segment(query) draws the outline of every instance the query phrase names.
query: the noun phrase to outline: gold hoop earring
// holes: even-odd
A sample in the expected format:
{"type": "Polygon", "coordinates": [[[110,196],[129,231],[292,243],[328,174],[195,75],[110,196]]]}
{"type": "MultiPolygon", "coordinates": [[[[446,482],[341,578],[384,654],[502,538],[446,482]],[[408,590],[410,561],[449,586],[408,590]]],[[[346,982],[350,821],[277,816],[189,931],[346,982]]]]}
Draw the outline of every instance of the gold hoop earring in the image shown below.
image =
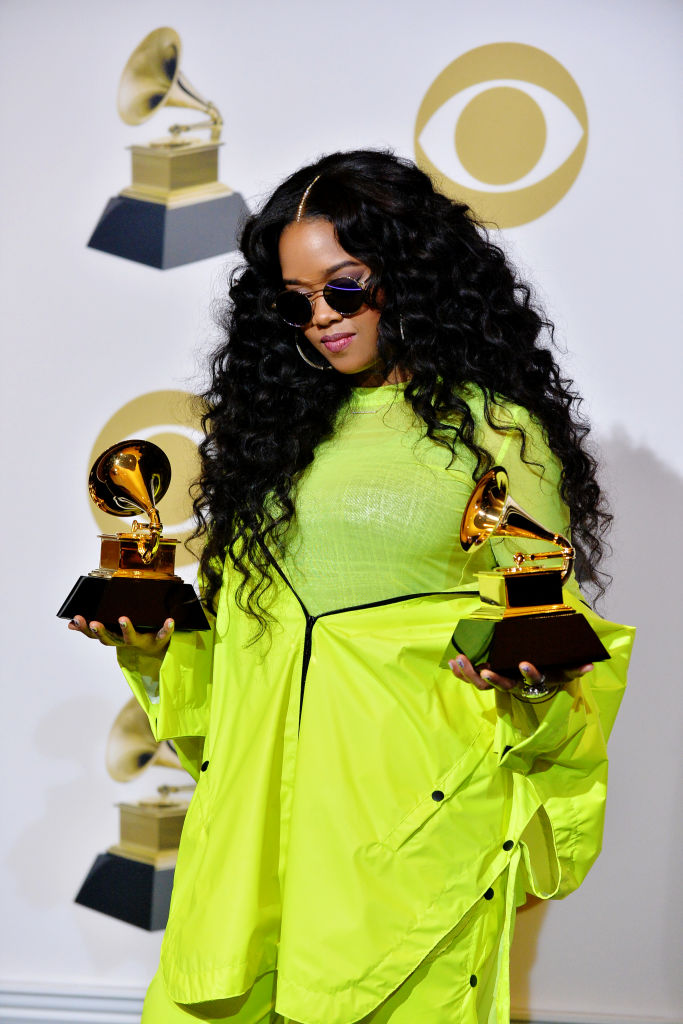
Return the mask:
{"type": "Polygon", "coordinates": [[[321,365],[317,364],[308,358],[302,350],[298,340],[294,343],[298,353],[303,361],[313,368],[322,371],[332,369],[332,366],[328,363],[325,365],[321,365]]]}

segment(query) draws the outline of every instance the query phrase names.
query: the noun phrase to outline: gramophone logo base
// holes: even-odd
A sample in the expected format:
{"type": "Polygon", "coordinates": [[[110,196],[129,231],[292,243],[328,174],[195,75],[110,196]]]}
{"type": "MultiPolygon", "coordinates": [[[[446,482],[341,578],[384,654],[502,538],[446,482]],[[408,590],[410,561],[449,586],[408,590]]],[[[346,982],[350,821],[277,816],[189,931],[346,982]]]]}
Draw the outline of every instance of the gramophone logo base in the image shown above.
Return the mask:
{"type": "Polygon", "coordinates": [[[158,869],[153,865],[108,852],[98,855],[75,899],[76,903],[149,931],[163,930],[167,922],[173,883],[174,867],[158,869]]]}
{"type": "Polygon", "coordinates": [[[186,205],[170,206],[120,195],[110,199],[88,243],[91,248],[163,270],[208,258],[228,252],[235,248],[237,235],[249,212],[240,193],[231,194],[186,205]]]}
{"type": "Polygon", "coordinates": [[[163,204],[171,207],[190,204],[231,194],[232,190],[218,181],[218,149],[221,143],[204,143],[198,140],[182,140],[176,143],[161,143],[147,146],[131,146],[132,164],[132,185],[121,190],[120,195],[163,204]]]}

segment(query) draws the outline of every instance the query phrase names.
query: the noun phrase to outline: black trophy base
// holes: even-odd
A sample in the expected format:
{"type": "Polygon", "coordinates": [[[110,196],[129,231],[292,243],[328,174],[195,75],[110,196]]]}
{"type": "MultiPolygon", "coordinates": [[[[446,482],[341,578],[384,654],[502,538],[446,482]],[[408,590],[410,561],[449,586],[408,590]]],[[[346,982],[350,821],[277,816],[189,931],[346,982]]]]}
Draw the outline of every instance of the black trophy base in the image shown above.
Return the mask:
{"type": "Polygon", "coordinates": [[[517,678],[520,674],[519,663],[526,660],[542,671],[575,668],[585,664],[608,659],[609,654],[584,616],[572,611],[512,616],[495,620],[477,616],[461,620],[455,630],[452,641],[456,651],[464,654],[475,665],[487,662],[494,671],[509,678],[517,678]]]}
{"type": "Polygon", "coordinates": [[[191,586],[181,581],[149,580],[120,577],[105,578],[92,576],[81,576],[57,613],[60,618],[71,619],[76,615],[81,615],[88,621],[100,621],[110,631],[120,633],[118,621],[121,616],[127,616],[137,631],[148,632],[159,630],[168,617],[174,619],[176,631],[207,630],[209,625],[200,602],[191,586]]]}
{"type": "Polygon", "coordinates": [[[232,251],[237,248],[237,237],[249,212],[242,196],[237,192],[225,196],[176,207],[167,207],[160,203],[149,202],[125,196],[117,196],[110,199],[88,243],[89,247],[160,269],[167,269],[232,251]]]}
{"type": "Polygon", "coordinates": [[[108,853],[98,855],[75,899],[76,903],[149,931],[157,931],[165,928],[168,917],[174,872],[173,868],[156,869],[153,865],[143,863],[108,853]]]}

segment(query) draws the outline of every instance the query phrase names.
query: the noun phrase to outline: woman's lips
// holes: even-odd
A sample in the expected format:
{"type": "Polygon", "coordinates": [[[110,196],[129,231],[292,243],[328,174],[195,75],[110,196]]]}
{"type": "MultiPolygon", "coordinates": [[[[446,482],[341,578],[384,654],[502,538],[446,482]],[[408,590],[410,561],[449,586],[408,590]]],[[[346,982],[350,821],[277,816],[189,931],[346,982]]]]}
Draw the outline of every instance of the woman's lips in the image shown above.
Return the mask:
{"type": "Polygon", "coordinates": [[[339,334],[328,336],[324,336],[321,340],[323,345],[330,351],[336,353],[341,351],[347,347],[351,342],[354,336],[351,332],[346,334],[339,334]]]}

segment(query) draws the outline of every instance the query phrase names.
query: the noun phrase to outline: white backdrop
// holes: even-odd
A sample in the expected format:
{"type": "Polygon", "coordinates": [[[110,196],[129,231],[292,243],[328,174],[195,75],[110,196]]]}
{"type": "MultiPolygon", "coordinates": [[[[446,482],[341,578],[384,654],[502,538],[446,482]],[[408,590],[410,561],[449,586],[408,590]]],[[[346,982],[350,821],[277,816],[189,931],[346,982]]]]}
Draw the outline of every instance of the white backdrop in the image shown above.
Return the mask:
{"type": "Polygon", "coordinates": [[[415,3],[348,0],[340,4],[147,0],[111,4],[99,0],[1,0],[0,70],[4,153],[0,166],[3,205],[2,264],[4,495],[3,507],[3,675],[5,807],[1,859],[4,917],[0,988],[25,985],[142,989],[155,968],[160,938],[72,904],[93,857],[117,839],[116,801],[147,795],[167,774],[157,767],[129,786],[114,783],[104,771],[104,745],[114,717],[129,695],[108,651],[69,634],[54,613],[77,576],[96,564],[97,533],[84,486],[91,449],[107,420],[136,396],[159,390],[192,390],[214,333],[209,308],[222,291],[229,256],[162,272],[85,248],[107,199],[130,182],[128,145],[146,143],[176,118],[172,111],[137,129],[117,120],[116,85],[127,56],[147,32],[163,24],[175,26],[184,42],[183,70],[225,115],[220,178],[253,204],[290,170],[327,150],[387,145],[413,157],[413,127],[420,102],[435,75],[463,52],[494,42],[521,42],[543,49],[569,70],[586,100],[590,132],[585,164],[567,195],[541,218],[505,232],[505,243],[532,280],[557,325],[563,365],[585,395],[616,513],[612,585],[603,612],[639,626],[631,686],[611,744],[613,762],[604,853],[582,889],[567,901],[528,912],[519,922],[514,954],[514,1006],[558,1020],[619,1019],[681,1021],[679,868],[683,838],[678,768],[681,730],[680,509],[683,502],[683,454],[680,442],[680,202],[675,173],[680,157],[676,43],[682,33],[683,7],[664,0],[575,0],[571,3],[434,0],[419,15],[415,3]]]}

